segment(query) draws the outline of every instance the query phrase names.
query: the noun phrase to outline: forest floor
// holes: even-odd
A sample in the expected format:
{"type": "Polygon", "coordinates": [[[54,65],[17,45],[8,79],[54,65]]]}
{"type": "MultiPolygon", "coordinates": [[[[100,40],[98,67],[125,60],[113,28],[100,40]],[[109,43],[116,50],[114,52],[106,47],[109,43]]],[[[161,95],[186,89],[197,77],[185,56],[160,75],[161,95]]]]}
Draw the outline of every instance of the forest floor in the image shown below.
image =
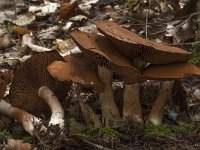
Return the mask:
{"type": "MultiPolygon", "coordinates": [[[[200,59],[196,50],[200,47],[198,41],[200,37],[198,26],[199,16],[198,9],[190,9],[198,6],[196,1],[192,4],[187,1],[179,3],[168,0],[164,2],[159,2],[155,0],[146,1],[130,0],[125,1],[121,0],[84,0],[76,2],[50,0],[49,1],[35,0],[16,0],[6,1],[4,0],[0,2],[0,34],[2,37],[0,39],[0,70],[7,69],[13,72],[20,63],[25,61],[33,53],[38,50],[37,48],[26,51],[19,51],[22,47],[23,35],[30,33],[34,33],[36,45],[47,48],[47,50],[58,48],[61,54],[74,48],[69,35],[70,31],[86,26],[90,30],[96,31],[93,26],[96,20],[112,20],[122,25],[128,29],[135,31],[144,37],[152,40],[183,48],[195,53],[194,57],[190,62],[199,66],[200,59]],[[176,9],[184,5],[189,9],[176,9]],[[64,11],[60,11],[60,7],[63,7],[64,11]]],[[[26,133],[21,126],[16,122],[9,127],[0,131],[0,149],[7,150],[17,148],[12,146],[14,141],[20,145],[22,149],[47,150],[74,149],[87,150],[93,149],[140,150],[200,150],[200,77],[194,76],[189,78],[178,81],[175,87],[165,109],[165,114],[162,125],[156,126],[152,125],[144,126],[128,120],[123,122],[119,122],[120,128],[103,128],[91,129],[86,126],[84,120],[79,104],[75,94],[76,84],[71,90],[67,99],[62,105],[65,110],[67,126],[62,136],[57,139],[56,135],[50,136],[52,131],[58,130],[57,126],[50,126],[47,133],[38,133],[33,137],[26,133]]],[[[140,95],[144,119],[148,114],[159,91],[160,81],[149,81],[140,85],[140,95]]],[[[82,100],[91,106],[96,113],[100,116],[101,113],[98,94],[90,88],[81,88],[79,92],[82,94],[82,100]]],[[[123,83],[116,78],[113,84],[114,95],[121,114],[122,114],[123,98],[123,83]]],[[[27,46],[31,47],[28,42],[27,46]]],[[[46,49],[41,50],[46,51],[46,49]]]]}

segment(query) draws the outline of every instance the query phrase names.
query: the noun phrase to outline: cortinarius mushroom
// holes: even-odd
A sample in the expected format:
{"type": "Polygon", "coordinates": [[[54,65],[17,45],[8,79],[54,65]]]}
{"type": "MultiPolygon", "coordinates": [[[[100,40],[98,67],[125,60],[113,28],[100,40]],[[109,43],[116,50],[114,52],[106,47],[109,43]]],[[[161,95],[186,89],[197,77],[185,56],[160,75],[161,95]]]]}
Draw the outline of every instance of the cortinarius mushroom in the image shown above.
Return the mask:
{"type": "Polygon", "coordinates": [[[157,125],[161,124],[162,122],[163,117],[164,113],[164,108],[170,96],[173,86],[174,80],[182,79],[188,77],[192,75],[200,75],[200,69],[194,65],[193,64],[183,63],[172,63],[174,64],[156,65],[149,65],[144,71],[141,76],[142,81],[144,79],[163,80],[173,80],[171,81],[165,81],[162,83],[160,91],[158,96],[154,103],[150,113],[148,117],[146,122],[149,123],[151,123],[157,125]]]}
{"type": "Polygon", "coordinates": [[[65,56],[65,58],[66,62],[60,61],[55,61],[51,64],[49,65],[47,69],[52,77],[53,77],[59,80],[60,81],[71,81],[75,83],[82,84],[89,87],[95,87],[93,88],[99,92],[100,92],[104,91],[103,84],[99,78],[98,75],[97,70],[97,66],[86,59],[82,54],[80,54],[73,56],[74,55],[69,55],[65,56]]]}
{"type": "MultiPolygon", "coordinates": [[[[148,40],[141,37],[135,33],[128,30],[122,27],[116,23],[108,21],[98,21],[97,20],[96,25],[100,32],[102,33],[111,40],[115,48],[117,49],[126,56],[131,59],[132,59],[132,65],[136,66],[138,68],[142,71],[144,70],[146,64],[148,64],[144,62],[148,62],[152,64],[164,64],[176,62],[184,62],[188,61],[191,57],[192,55],[191,53],[179,48],[165,45],[148,40]]],[[[127,114],[131,116],[132,116],[131,109],[134,110],[135,107],[140,107],[139,103],[135,103],[131,98],[125,98],[131,96],[127,96],[131,94],[133,98],[139,99],[139,84],[135,84],[131,87],[125,86],[124,98],[124,103],[125,103],[123,112],[124,112],[123,116],[127,116],[125,112],[129,112],[127,114]],[[132,95],[135,94],[134,96],[132,95]]],[[[168,93],[170,93],[173,83],[174,82],[164,82],[163,84],[160,92],[167,91],[165,96],[167,97],[168,93]]],[[[158,103],[161,103],[161,101],[156,100],[155,105],[156,106],[152,108],[153,113],[156,107],[158,103]]],[[[166,102],[167,101],[163,99],[162,107],[161,109],[164,109],[164,106],[166,102]]],[[[172,76],[168,73],[169,74],[165,74],[168,79],[172,76]]],[[[142,114],[138,114],[139,117],[142,114]]],[[[150,113],[150,117],[151,115],[152,113],[150,113]]],[[[167,69],[170,70],[170,68],[167,69]]]]}
{"type": "MultiPolygon", "coordinates": [[[[93,63],[88,60],[85,56],[80,53],[79,54],[69,55],[65,56],[65,58],[66,62],[60,61],[56,61],[49,65],[48,68],[49,73],[55,78],[56,78],[60,81],[71,81],[78,84],[78,85],[82,85],[92,87],[98,92],[100,92],[104,91],[104,87],[102,82],[101,81],[98,76],[98,72],[96,64],[93,63]]],[[[79,90],[77,88],[76,92],[77,98],[79,101],[79,105],[80,103],[81,110],[86,122],[90,127],[95,128],[99,128],[102,126],[99,118],[92,109],[88,105],[81,101],[80,96],[79,90]]]]}
{"type": "Polygon", "coordinates": [[[93,34],[89,34],[79,31],[75,31],[71,33],[72,38],[87,58],[94,62],[98,65],[98,74],[100,78],[105,85],[105,91],[101,93],[100,94],[101,106],[102,110],[102,114],[105,120],[105,125],[108,126],[117,126],[117,121],[121,118],[117,107],[114,100],[112,86],[112,71],[115,72],[120,75],[124,82],[128,84],[133,83],[138,78],[136,77],[140,75],[140,73],[136,68],[131,65],[131,61],[118,52],[114,49],[109,41],[104,37],[99,35],[93,34]]]}
{"type": "Polygon", "coordinates": [[[47,66],[51,64],[54,61],[64,61],[63,57],[61,57],[56,51],[46,52],[34,55],[29,59],[24,62],[16,71],[14,75],[10,89],[9,98],[9,102],[13,108],[17,107],[17,111],[20,110],[19,115],[21,110],[25,111],[35,116],[39,117],[43,113],[48,116],[50,116],[50,110],[48,104],[52,110],[52,117],[49,124],[55,124],[56,121],[53,121],[57,114],[59,118],[62,118],[58,124],[63,127],[63,117],[64,113],[59,101],[57,100],[64,100],[71,85],[71,82],[62,82],[55,79],[49,74],[47,70],[47,66]],[[58,99],[54,96],[57,95],[58,99]]]}

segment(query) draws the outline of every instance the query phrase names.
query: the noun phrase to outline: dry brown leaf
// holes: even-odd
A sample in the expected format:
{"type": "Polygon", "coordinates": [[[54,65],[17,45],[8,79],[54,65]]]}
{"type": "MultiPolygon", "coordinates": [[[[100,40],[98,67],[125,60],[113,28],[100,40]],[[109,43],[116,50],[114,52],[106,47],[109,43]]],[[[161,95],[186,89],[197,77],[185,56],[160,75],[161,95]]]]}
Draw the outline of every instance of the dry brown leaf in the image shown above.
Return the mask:
{"type": "Polygon", "coordinates": [[[12,42],[11,41],[10,35],[8,34],[6,34],[2,37],[0,37],[0,48],[6,48],[10,46],[12,42]]]}
{"type": "Polygon", "coordinates": [[[33,31],[22,27],[16,26],[12,28],[12,31],[22,35],[27,34],[29,34],[33,32],[33,31]]]}
{"type": "Polygon", "coordinates": [[[75,2],[71,4],[68,4],[66,3],[60,6],[60,20],[66,20],[70,18],[70,17],[74,12],[78,5],[78,4],[79,3],[75,2]]]}
{"type": "Polygon", "coordinates": [[[28,143],[24,143],[22,140],[8,139],[8,143],[6,145],[3,149],[4,150],[31,150],[31,145],[28,143]]]}

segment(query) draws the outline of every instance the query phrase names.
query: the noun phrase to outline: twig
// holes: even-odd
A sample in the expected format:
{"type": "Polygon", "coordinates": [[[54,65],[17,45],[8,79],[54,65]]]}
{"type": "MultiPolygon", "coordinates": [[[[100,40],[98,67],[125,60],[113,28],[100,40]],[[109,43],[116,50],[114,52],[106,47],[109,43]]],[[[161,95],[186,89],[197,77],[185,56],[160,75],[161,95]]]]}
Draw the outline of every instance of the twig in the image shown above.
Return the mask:
{"type": "Polygon", "coordinates": [[[81,139],[82,141],[88,144],[89,144],[94,147],[102,150],[111,150],[111,149],[103,147],[103,146],[96,144],[84,139],[81,139]]]}
{"type": "Polygon", "coordinates": [[[35,134],[35,135],[39,141],[43,146],[45,148],[49,148],[51,146],[49,146],[43,142],[37,134],[35,134]]]}
{"type": "Polygon", "coordinates": [[[196,41],[198,42],[192,42],[186,43],[182,43],[170,44],[166,44],[171,46],[182,45],[187,45],[200,44],[200,41],[196,41]]]}

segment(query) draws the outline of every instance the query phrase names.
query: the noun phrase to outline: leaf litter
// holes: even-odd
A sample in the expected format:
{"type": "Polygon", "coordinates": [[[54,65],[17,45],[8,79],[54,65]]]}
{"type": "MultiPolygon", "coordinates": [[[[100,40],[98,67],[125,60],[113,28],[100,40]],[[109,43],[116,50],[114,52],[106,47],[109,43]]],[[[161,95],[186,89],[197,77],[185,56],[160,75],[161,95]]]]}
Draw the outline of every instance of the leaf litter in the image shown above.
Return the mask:
{"type": "MultiPolygon", "coordinates": [[[[88,26],[87,31],[93,33],[97,31],[93,28],[94,22],[98,20],[114,20],[130,30],[135,31],[144,37],[183,48],[192,49],[192,44],[196,39],[195,31],[197,26],[195,20],[199,19],[199,14],[193,9],[188,9],[192,2],[179,0],[180,2],[168,0],[161,2],[156,0],[148,1],[126,0],[128,1],[116,0],[99,0],[77,1],[33,0],[29,1],[21,0],[12,3],[9,1],[1,0],[0,5],[1,9],[0,14],[1,29],[0,48],[0,67],[0,97],[3,98],[5,92],[9,94],[9,84],[13,76],[12,72],[16,70],[23,61],[36,53],[58,49],[64,53],[71,50],[75,46],[71,43],[69,33],[73,30],[84,26],[88,26]],[[82,20],[79,15],[84,16],[82,20]]],[[[1,149],[9,149],[11,144],[11,149],[15,149],[21,145],[20,150],[21,148],[30,149],[30,144],[33,149],[130,149],[167,149],[190,149],[195,150],[200,148],[200,86],[200,81],[199,77],[193,76],[193,77],[181,80],[178,86],[178,90],[174,89],[173,98],[169,101],[166,108],[163,123],[168,125],[157,127],[151,126],[148,130],[132,122],[125,123],[119,128],[113,130],[104,128],[97,130],[89,129],[89,137],[82,134],[88,128],[84,119],[84,115],[80,113],[81,109],[77,95],[76,87],[74,92],[73,90],[74,84],[63,105],[66,112],[67,119],[73,118],[75,123],[69,123],[66,129],[73,128],[80,131],[69,135],[67,130],[61,137],[53,133],[60,129],[56,126],[51,126],[46,133],[38,133],[35,140],[30,141],[25,144],[20,141],[23,137],[17,137],[13,138],[11,135],[0,137],[0,145],[1,149]],[[118,132],[124,136],[119,136],[118,132]]],[[[147,116],[152,106],[160,85],[160,81],[148,81],[141,84],[141,101],[144,116],[147,116]]],[[[100,104],[98,94],[90,88],[84,87],[79,87],[82,103],[87,103],[87,107],[91,107],[101,118],[100,104]]],[[[114,76],[115,81],[113,85],[117,104],[122,114],[122,104],[124,83],[120,82],[118,76],[114,76]]],[[[15,122],[13,126],[21,127],[15,122]]],[[[191,4],[196,6],[197,1],[191,4]]],[[[12,127],[8,130],[15,130],[12,127]]]]}

